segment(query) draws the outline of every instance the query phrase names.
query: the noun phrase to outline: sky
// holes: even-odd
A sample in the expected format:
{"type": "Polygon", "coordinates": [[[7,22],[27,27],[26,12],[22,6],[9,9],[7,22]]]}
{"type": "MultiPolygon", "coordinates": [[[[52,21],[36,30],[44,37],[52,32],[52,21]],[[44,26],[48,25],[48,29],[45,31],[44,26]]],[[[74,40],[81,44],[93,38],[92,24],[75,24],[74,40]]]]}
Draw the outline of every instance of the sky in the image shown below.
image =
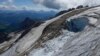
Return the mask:
{"type": "Polygon", "coordinates": [[[14,10],[33,10],[38,11],[42,10],[46,11],[55,10],[64,10],[69,8],[76,7],[80,5],[82,5],[87,6],[85,5],[93,6],[100,5],[100,0],[0,0],[0,9],[14,10]]]}

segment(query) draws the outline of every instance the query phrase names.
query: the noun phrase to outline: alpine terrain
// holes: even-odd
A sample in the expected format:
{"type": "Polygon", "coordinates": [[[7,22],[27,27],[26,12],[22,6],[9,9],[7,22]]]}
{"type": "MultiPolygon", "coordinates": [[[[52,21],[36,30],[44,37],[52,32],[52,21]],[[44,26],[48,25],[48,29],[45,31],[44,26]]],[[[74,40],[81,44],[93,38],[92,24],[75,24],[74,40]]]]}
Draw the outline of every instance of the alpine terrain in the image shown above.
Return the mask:
{"type": "Polygon", "coordinates": [[[58,16],[46,21],[41,23],[41,25],[39,22],[39,25],[35,27],[31,27],[22,31],[16,32],[12,32],[9,34],[8,35],[9,40],[5,41],[2,43],[0,43],[0,56],[100,56],[100,6],[93,6],[95,7],[90,7],[78,8],[68,12],[62,14],[58,16]]]}

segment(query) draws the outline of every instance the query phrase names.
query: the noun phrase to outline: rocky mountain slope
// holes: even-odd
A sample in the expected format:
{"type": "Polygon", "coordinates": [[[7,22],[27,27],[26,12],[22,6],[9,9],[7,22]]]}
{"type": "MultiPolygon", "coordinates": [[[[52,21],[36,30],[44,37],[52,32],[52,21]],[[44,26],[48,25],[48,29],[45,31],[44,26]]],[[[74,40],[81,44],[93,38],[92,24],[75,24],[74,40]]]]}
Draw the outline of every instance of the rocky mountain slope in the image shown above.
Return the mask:
{"type": "Polygon", "coordinates": [[[0,45],[0,54],[1,54],[0,56],[100,56],[100,48],[99,50],[100,44],[99,45],[100,41],[100,36],[99,31],[100,33],[99,29],[100,25],[99,20],[100,22],[100,7],[98,6],[96,7],[86,8],[76,9],[74,10],[63,14],[50,20],[46,21],[37,27],[33,28],[25,35],[20,39],[18,38],[21,36],[23,32],[24,31],[17,33],[12,33],[8,35],[11,37],[12,37],[12,39],[1,44],[0,45]],[[68,21],[75,18],[79,18],[77,17],[87,17],[89,21],[89,24],[85,27],[83,31],[77,32],[71,32],[66,29],[64,29],[66,21],[68,21]],[[15,41],[18,39],[19,39],[17,42],[15,41]]]}

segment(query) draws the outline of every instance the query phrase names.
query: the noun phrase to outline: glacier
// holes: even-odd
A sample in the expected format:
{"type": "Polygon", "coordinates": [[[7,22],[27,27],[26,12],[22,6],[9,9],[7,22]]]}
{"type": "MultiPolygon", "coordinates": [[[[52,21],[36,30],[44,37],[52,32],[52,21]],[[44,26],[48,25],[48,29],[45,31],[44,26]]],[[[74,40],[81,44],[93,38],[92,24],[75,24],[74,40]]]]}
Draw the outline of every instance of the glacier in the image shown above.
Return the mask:
{"type": "Polygon", "coordinates": [[[96,7],[96,8],[91,9],[84,12],[78,15],[73,16],[68,19],[68,20],[78,17],[86,15],[90,16],[94,16],[94,15],[98,17],[96,18],[92,17],[88,17],[89,21],[89,23],[96,26],[97,27],[94,27],[90,25],[89,25],[81,32],[76,33],[68,31],[69,30],[62,30],[63,33],[59,36],[58,37],[48,41],[42,44],[45,46],[40,48],[35,49],[31,52],[30,52],[29,56],[99,56],[100,54],[100,48],[99,50],[100,44],[99,45],[100,41],[100,37],[99,33],[100,33],[99,29],[100,25],[99,20],[100,22],[100,7],[96,7]]]}
{"type": "Polygon", "coordinates": [[[5,43],[0,44],[0,54],[1,52],[0,56],[100,56],[100,30],[99,32],[100,28],[100,6],[98,6],[96,7],[86,8],[76,9],[70,12],[66,13],[63,14],[59,16],[52,19],[46,21],[37,27],[31,29],[24,37],[19,40],[17,41],[19,42],[15,42],[23,32],[24,31],[14,34],[16,33],[12,33],[8,35],[14,37],[9,41],[3,42],[5,43]],[[66,29],[63,29],[63,23],[64,23],[68,20],[75,19],[73,18],[83,17],[83,16],[88,18],[89,20],[89,24],[85,27],[83,31],[75,33],[76,32],[71,32],[66,29]]]}

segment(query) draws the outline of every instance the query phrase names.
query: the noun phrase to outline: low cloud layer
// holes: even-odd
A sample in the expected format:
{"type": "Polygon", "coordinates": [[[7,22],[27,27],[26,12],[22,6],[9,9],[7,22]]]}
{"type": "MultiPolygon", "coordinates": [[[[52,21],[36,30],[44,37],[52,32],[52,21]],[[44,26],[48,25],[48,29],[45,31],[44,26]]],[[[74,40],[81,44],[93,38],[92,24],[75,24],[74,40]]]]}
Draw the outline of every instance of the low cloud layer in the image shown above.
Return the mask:
{"type": "Polygon", "coordinates": [[[0,0],[1,5],[0,3],[0,9],[8,9],[6,10],[11,9],[17,9],[17,8],[13,3],[14,0],[0,0]]]}

